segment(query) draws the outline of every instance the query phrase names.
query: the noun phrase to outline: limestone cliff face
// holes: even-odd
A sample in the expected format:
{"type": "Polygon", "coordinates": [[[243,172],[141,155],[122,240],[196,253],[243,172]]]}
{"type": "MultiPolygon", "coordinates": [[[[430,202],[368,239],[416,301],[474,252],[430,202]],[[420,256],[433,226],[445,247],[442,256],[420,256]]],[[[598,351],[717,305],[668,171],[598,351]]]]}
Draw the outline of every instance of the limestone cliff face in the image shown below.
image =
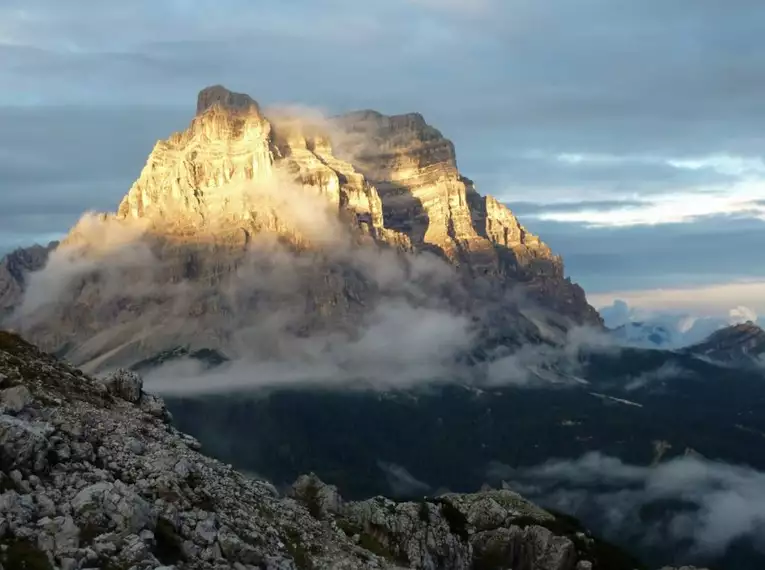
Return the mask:
{"type": "MultiPolygon", "coordinates": [[[[117,212],[119,218],[146,218],[152,220],[162,220],[166,231],[173,231],[173,225],[202,228],[212,220],[228,217],[233,224],[247,218],[252,208],[246,192],[236,192],[236,183],[268,180],[272,174],[271,125],[261,114],[258,105],[247,96],[232,94],[216,86],[201,92],[198,99],[198,113],[188,129],[156,144],[140,176],[121,203],[117,212]]],[[[264,220],[265,227],[274,220],[264,220]]]]}
{"type": "Polygon", "coordinates": [[[435,251],[451,262],[480,276],[489,273],[527,281],[537,277],[563,278],[563,261],[535,236],[522,227],[510,211],[492,197],[479,195],[471,181],[459,174],[454,145],[417,113],[388,117],[371,111],[354,113],[338,118],[323,130],[296,121],[283,121],[275,128],[263,114],[256,102],[246,95],[234,94],[218,86],[203,90],[198,97],[197,115],[188,129],[156,144],[144,169],[118,208],[119,218],[161,218],[166,232],[169,225],[183,223],[199,228],[223,218],[250,230],[286,231],[278,210],[293,205],[275,205],[269,196],[242,190],[250,184],[273,184],[276,174],[287,175],[303,189],[318,195],[330,210],[353,220],[381,242],[410,245],[419,250],[435,251]],[[330,138],[337,140],[335,150],[330,138]]]}
{"type": "MultiPolygon", "coordinates": [[[[252,98],[215,86],[200,91],[196,114],[188,128],[155,145],[142,172],[114,213],[83,219],[68,235],[50,265],[66,269],[61,279],[37,281],[48,287],[34,296],[45,301],[45,312],[28,312],[22,330],[46,349],[60,351],[75,363],[89,363],[95,368],[132,362],[181,345],[230,350],[234,335],[277,320],[283,332],[305,339],[318,331],[350,331],[383,300],[444,307],[480,322],[504,343],[512,336],[514,346],[540,337],[539,326],[504,301],[508,291],[522,285],[524,298],[531,297],[562,330],[573,324],[601,324],[598,315],[587,303],[582,290],[563,277],[562,260],[518,223],[512,213],[493,198],[479,195],[472,182],[458,173],[454,145],[417,114],[388,117],[369,111],[316,122],[288,116],[268,116],[252,98]]],[[[243,341],[247,351],[289,352],[272,332],[258,331],[243,341]]]]}
{"type": "Polygon", "coordinates": [[[372,181],[381,196],[386,226],[407,235],[416,248],[438,252],[455,265],[474,277],[488,276],[502,283],[526,282],[530,293],[541,303],[561,311],[582,323],[600,323],[599,315],[587,303],[582,289],[565,278],[562,259],[537,237],[526,230],[508,208],[491,196],[480,196],[471,180],[461,175],[458,169],[454,145],[417,113],[387,117],[374,111],[361,111],[337,118],[342,132],[337,151],[346,156],[372,181]]]}
{"type": "Polygon", "coordinates": [[[342,116],[337,122],[351,135],[350,144],[338,149],[352,156],[360,170],[373,181],[382,198],[386,225],[408,234],[416,246],[435,249],[455,263],[466,264],[475,271],[512,274],[515,278],[546,274],[562,278],[562,262],[535,236],[526,231],[508,209],[493,198],[480,196],[471,181],[460,174],[457,167],[454,145],[437,130],[426,123],[420,114],[411,114],[388,117],[371,111],[342,116]]]}
{"type": "Polygon", "coordinates": [[[238,225],[246,236],[251,232],[268,231],[284,234],[295,233],[297,229],[286,220],[296,206],[282,189],[285,184],[294,184],[296,188],[321,199],[321,205],[337,215],[343,213],[354,214],[359,226],[371,234],[383,233],[382,207],[378,194],[351,165],[334,157],[327,136],[311,128],[304,128],[297,122],[285,123],[278,132],[262,113],[258,104],[247,95],[232,93],[219,86],[203,89],[198,98],[197,114],[188,129],[156,144],[142,173],[119,206],[117,214],[119,218],[145,218],[162,225],[162,232],[189,229],[197,231],[214,227],[238,225]]]}

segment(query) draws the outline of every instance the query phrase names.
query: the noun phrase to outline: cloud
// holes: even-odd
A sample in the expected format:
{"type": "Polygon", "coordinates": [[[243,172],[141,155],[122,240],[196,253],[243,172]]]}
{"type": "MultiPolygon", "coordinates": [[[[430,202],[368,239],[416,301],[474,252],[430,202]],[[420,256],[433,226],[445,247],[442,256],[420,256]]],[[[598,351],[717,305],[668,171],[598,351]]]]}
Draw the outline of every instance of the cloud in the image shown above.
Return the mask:
{"type": "MultiPolygon", "coordinates": [[[[254,319],[235,333],[231,343],[242,348],[234,362],[210,370],[204,363],[189,359],[175,361],[146,373],[146,387],[154,392],[171,396],[190,396],[292,386],[370,390],[395,390],[449,383],[458,383],[483,387],[511,386],[532,389],[579,386],[588,383],[581,378],[580,350],[607,353],[620,350],[618,344],[605,333],[586,327],[575,327],[563,335],[544,330],[546,325],[533,315],[535,308],[520,301],[521,312],[540,328],[539,332],[551,343],[526,343],[519,347],[502,345],[494,348],[477,363],[464,358],[475,347],[487,323],[475,323],[475,315],[457,311],[421,282],[416,288],[398,289],[405,297],[384,298],[348,330],[314,331],[308,336],[294,335],[297,316],[272,305],[268,317],[254,319]]],[[[515,310],[516,306],[508,304],[505,310],[515,310]]]]}
{"type": "Polygon", "coordinates": [[[632,391],[659,384],[667,380],[673,380],[679,378],[687,377],[693,375],[689,372],[673,362],[667,362],[655,370],[644,372],[628,380],[624,387],[624,391],[632,391]]]}
{"type": "Polygon", "coordinates": [[[711,216],[740,216],[746,218],[765,220],[765,209],[758,200],[765,190],[765,165],[759,157],[722,156],[677,158],[656,156],[599,154],[595,155],[566,153],[551,155],[529,153],[529,158],[540,163],[545,169],[545,174],[536,177],[539,183],[549,182],[539,198],[556,194],[556,185],[565,184],[581,198],[577,203],[564,200],[542,202],[524,212],[527,219],[532,219],[584,224],[591,227],[614,226],[654,225],[691,222],[711,216]],[[640,177],[639,186],[629,187],[629,178],[640,177]],[[590,182],[587,188],[580,188],[582,178],[590,182]],[[550,177],[559,170],[561,182],[550,177]]]}
{"type": "Polygon", "coordinates": [[[408,0],[412,5],[421,6],[435,11],[455,14],[461,16],[484,16],[492,12],[497,5],[496,0],[408,0]]]}
{"type": "Polygon", "coordinates": [[[197,395],[249,391],[257,389],[296,386],[313,386],[329,388],[374,389],[384,390],[405,388],[428,383],[450,381],[467,372],[456,367],[455,357],[470,346],[471,333],[467,319],[444,311],[413,307],[402,302],[379,304],[371,316],[360,323],[353,333],[321,333],[305,338],[292,335],[289,330],[289,323],[277,317],[262,321],[242,332],[241,337],[248,339],[253,355],[241,357],[233,363],[209,371],[196,362],[183,361],[166,365],[146,375],[147,389],[165,395],[197,395]]]}
{"type": "Polygon", "coordinates": [[[690,222],[713,216],[738,216],[765,221],[765,207],[758,204],[756,198],[765,193],[765,181],[743,182],[701,193],[697,190],[693,191],[678,191],[668,196],[652,197],[639,206],[632,205],[628,207],[621,206],[611,209],[589,208],[585,202],[580,209],[573,211],[543,211],[534,215],[538,219],[552,221],[581,223],[591,227],[614,226],[650,225],[690,222]]]}
{"type": "MultiPolygon", "coordinates": [[[[664,348],[677,348],[699,343],[716,331],[726,327],[751,321],[763,325],[755,310],[742,304],[726,310],[724,303],[719,309],[705,299],[703,293],[687,291],[683,293],[689,298],[693,298],[698,305],[690,312],[682,310],[680,302],[673,300],[663,307],[650,302],[652,292],[641,292],[648,297],[646,303],[633,306],[623,299],[616,299],[609,305],[597,307],[607,327],[617,329],[618,337],[625,345],[655,347],[656,343],[645,336],[653,334],[661,336],[664,348]]],[[[736,299],[738,290],[731,291],[729,286],[722,294],[722,300],[736,299]]]]}
{"type": "Polygon", "coordinates": [[[223,347],[236,361],[223,370],[203,374],[188,363],[162,370],[148,380],[153,389],[163,392],[199,393],[302,384],[393,388],[454,378],[461,373],[456,360],[471,349],[476,331],[465,304],[454,299],[469,300],[453,267],[431,254],[409,255],[362,240],[341,220],[325,198],[308,192],[277,169],[273,178],[257,183],[229,183],[209,196],[207,223],[188,239],[164,232],[164,221],[147,218],[121,220],[111,215],[85,215],[62,245],[53,252],[45,269],[30,276],[27,292],[12,322],[26,332],[41,332],[43,343],[49,333],[53,344],[68,329],[72,336],[70,358],[98,370],[120,360],[134,361],[175,346],[223,347]],[[259,211],[259,222],[272,231],[253,232],[246,240],[243,233],[231,232],[230,216],[241,215],[240,204],[246,204],[245,211],[259,211]],[[50,322],[64,328],[50,331],[50,322]]]}
{"type": "Polygon", "coordinates": [[[404,467],[393,463],[378,461],[377,465],[382,470],[385,475],[392,492],[393,496],[404,497],[411,497],[415,495],[425,496],[431,489],[429,485],[417,479],[404,467]]]}
{"type": "MultiPolygon", "coordinates": [[[[31,276],[30,286],[13,323],[53,349],[59,348],[61,335],[72,334],[68,358],[93,370],[135,361],[178,346],[224,349],[234,362],[214,371],[202,370],[193,362],[176,363],[152,374],[147,383],[161,393],[194,394],[290,385],[349,386],[395,389],[426,383],[471,379],[485,371],[491,385],[567,383],[550,365],[561,368],[584,337],[566,337],[559,325],[551,326],[549,314],[536,308],[519,290],[502,292],[466,289],[452,266],[430,253],[408,255],[393,249],[379,248],[360,238],[337,214],[338,204],[307,191],[277,165],[268,180],[229,183],[199,197],[207,213],[204,223],[193,236],[180,237],[166,230],[166,220],[147,218],[121,220],[112,215],[86,214],[52,257],[44,270],[31,276]],[[513,327],[524,326],[558,348],[501,346],[493,356],[497,362],[466,369],[479,336],[493,336],[500,327],[504,339],[509,321],[513,327]],[[243,232],[230,222],[245,212],[259,212],[255,220],[265,231],[243,232]],[[503,308],[492,315],[482,314],[482,296],[503,308]],[[49,331],[48,323],[59,323],[64,329],[49,331]]],[[[318,110],[292,107],[268,108],[277,138],[293,136],[293,132],[329,129],[334,138],[341,133],[318,110]]],[[[364,140],[346,139],[342,145],[347,153],[363,151],[364,140]]]]}
{"type": "Polygon", "coordinates": [[[648,319],[661,313],[687,316],[692,315],[699,317],[715,317],[731,324],[745,322],[758,314],[765,314],[765,281],[754,280],[740,282],[690,288],[658,289],[627,291],[589,295],[590,302],[597,307],[606,306],[610,303],[616,303],[617,311],[624,310],[619,301],[625,302],[637,313],[629,319],[634,320],[648,319]]]}
{"type": "MultiPolygon", "coordinates": [[[[72,232],[69,243],[58,247],[51,253],[44,269],[30,274],[22,303],[17,312],[19,318],[25,319],[33,315],[47,312],[49,307],[74,301],[84,277],[98,271],[104,262],[117,270],[98,273],[102,278],[99,283],[100,294],[106,297],[113,297],[125,291],[125,277],[147,267],[152,267],[156,261],[149,247],[142,239],[148,228],[146,223],[124,224],[109,219],[102,215],[89,213],[82,217],[72,232]]],[[[135,293],[147,284],[134,279],[127,291],[135,293]]]]}
{"type": "Polygon", "coordinates": [[[618,459],[593,452],[574,460],[552,460],[534,467],[514,469],[495,463],[490,467],[489,474],[494,480],[513,479],[519,490],[534,500],[581,517],[609,537],[674,554],[676,563],[691,561],[710,562],[723,555],[734,542],[743,539],[750,541],[761,549],[765,549],[765,474],[747,467],[731,465],[692,456],[680,457],[649,467],[627,464],[618,459]]]}
{"type": "Polygon", "coordinates": [[[742,323],[750,321],[755,323],[758,319],[758,315],[755,311],[748,307],[742,306],[738,306],[730,310],[729,316],[732,322],[731,324],[742,323]]]}
{"type": "Polygon", "coordinates": [[[0,214],[0,249],[42,243],[62,237],[86,211],[114,210],[137,176],[156,139],[164,138],[188,122],[189,113],[160,107],[148,108],[93,108],[63,107],[40,109],[0,108],[0,121],[4,125],[0,137],[0,194],[4,206],[0,214]]]}
{"type": "Polygon", "coordinates": [[[541,214],[552,213],[570,213],[586,211],[590,211],[605,212],[624,209],[637,208],[644,206],[646,202],[641,200],[590,200],[588,201],[575,201],[546,203],[528,202],[513,202],[506,204],[516,216],[522,216],[527,219],[537,219],[541,214]]]}
{"type": "Polygon", "coordinates": [[[553,341],[549,343],[526,343],[517,348],[511,349],[500,347],[491,354],[491,358],[483,364],[481,376],[473,380],[484,386],[510,386],[533,389],[556,387],[574,387],[589,383],[581,377],[582,370],[580,355],[584,349],[589,353],[613,354],[621,349],[617,341],[603,330],[587,326],[572,326],[562,335],[552,330],[541,320],[535,319],[534,310],[522,309],[523,314],[537,325],[538,329],[543,336],[553,341]]]}
{"type": "MultiPolygon", "coordinates": [[[[521,222],[543,238],[555,251],[563,256],[568,274],[584,287],[595,306],[604,306],[621,297],[620,292],[636,293],[642,290],[693,289],[741,282],[765,280],[765,268],[751,261],[751,251],[765,246],[765,222],[759,220],[712,216],[689,223],[611,227],[586,227],[582,224],[529,220],[521,216],[521,222]]],[[[737,299],[733,289],[723,308],[725,310],[740,303],[751,306],[759,312],[760,303],[737,299]]],[[[692,294],[685,301],[694,299],[692,294]]]]}
{"type": "MultiPolygon", "coordinates": [[[[565,335],[545,322],[548,315],[517,293],[502,301],[503,312],[519,312],[551,345],[497,346],[486,360],[473,365],[467,359],[481,334],[492,334],[492,324],[483,321],[458,299],[469,299],[451,266],[430,254],[406,255],[372,246],[354,246],[333,219],[323,226],[321,215],[311,220],[299,214],[285,219],[302,235],[313,230],[324,236],[324,247],[295,250],[266,233],[255,235],[240,254],[227,243],[176,243],[156,235],[148,222],[135,225],[103,215],[86,215],[68,240],[53,253],[45,269],[30,276],[29,288],[11,324],[44,340],[52,333],[53,350],[62,334],[70,333],[68,358],[92,370],[103,370],[120,363],[133,362],[179,346],[222,349],[232,361],[213,369],[193,360],[174,361],[146,374],[147,389],[166,395],[198,395],[292,386],[387,390],[450,382],[542,388],[552,385],[577,386],[578,352],[585,345],[591,350],[613,350],[613,340],[589,328],[574,328],[565,335]]],[[[291,192],[280,186],[280,200],[291,192]]],[[[306,198],[306,209],[317,211],[306,198]]]]}

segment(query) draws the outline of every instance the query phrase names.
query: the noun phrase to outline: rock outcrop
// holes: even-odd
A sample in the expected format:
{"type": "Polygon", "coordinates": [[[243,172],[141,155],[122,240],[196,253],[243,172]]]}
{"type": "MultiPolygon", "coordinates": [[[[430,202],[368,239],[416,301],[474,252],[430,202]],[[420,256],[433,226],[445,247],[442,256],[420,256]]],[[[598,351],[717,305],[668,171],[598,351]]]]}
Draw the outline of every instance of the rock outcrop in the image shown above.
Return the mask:
{"type": "Polygon", "coordinates": [[[337,526],[357,544],[404,567],[433,570],[448,569],[497,570],[507,568],[534,570],[602,570],[637,569],[643,565],[623,551],[594,537],[574,519],[548,512],[508,489],[486,489],[474,494],[449,493],[416,501],[396,501],[380,496],[365,501],[344,503],[335,487],[325,484],[314,474],[300,477],[289,493],[305,506],[314,517],[337,526]]]}
{"type": "Polygon", "coordinates": [[[271,484],[248,477],[200,453],[197,440],[174,429],[159,400],[143,391],[139,376],[122,370],[100,382],[45,354],[14,335],[0,332],[0,561],[6,568],[263,569],[323,569],[400,568],[453,570],[515,568],[534,570],[628,570],[638,566],[631,558],[599,541],[570,519],[561,519],[503,488],[468,495],[448,494],[415,502],[396,502],[380,497],[360,502],[344,502],[337,491],[314,476],[301,477],[287,497],[281,497],[271,484]]]}
{"type": "MultiPolygon", "coordinates": [[[[476,350],[534,342],[560,342],[571,325],[601,325],[597,312],[587,303],[582,289],[565,278],[561,259],[519,223],[512,213],[492,197],[479,196],[472,182],[458,172],[453,144],[416,114],[387,117],[371,111],[330,119],[312,120],[276,113],[270,118],[251,97],[214,86],[200,92],[196,114],[188,129],[156,144],[144,168],[114,214],[85,217],[72,229],[50,262],[61,270],[54,280],[39,279],[36,303],[11,325],[45,348],[95,370],[147,360],[164,351],[211,349],[235,356],[259,346],[260,339],[278,337],[271,331],[252,336],[252,329],[281,315],[282,331],[301,338],[324,334],[352,334],[383,300],[443,307],[476,323],[476,350]]],[[[16,304],[20,284],[8,298],[16,304]]],[[[265,354],[274,354],[274,346],[263,347],[265,354]]]]}
{"type": "Polygon", "coordinates": [[[0,483],[0,560],[6,568],[229,568],[391,568],[391,563],[360,548],[332,527],[314,519],[297,502],[280,498],[270,484],[245,477],[229,467],[200,454],[198,441],[174,429],[160,400],[143,392],[139,376],[121,371],[101,382],[49,357],[14,335],[0,332],[0,406],[0,483]]]}

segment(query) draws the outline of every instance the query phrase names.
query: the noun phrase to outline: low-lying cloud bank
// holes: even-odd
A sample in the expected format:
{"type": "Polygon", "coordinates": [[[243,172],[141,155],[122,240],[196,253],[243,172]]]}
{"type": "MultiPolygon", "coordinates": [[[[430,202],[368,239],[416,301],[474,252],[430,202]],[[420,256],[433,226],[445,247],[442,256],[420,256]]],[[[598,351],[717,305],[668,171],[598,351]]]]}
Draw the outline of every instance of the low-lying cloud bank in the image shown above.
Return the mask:
{"type": "MultiPolygon", "coordinates": [[[[196,360],[176,360],[146,374],[148,389],[170,396],[236,392],[264,388],[307,386],[335,388],[405,389],[425,384],[451,382],[532,388],[583,384],[579,351],[619,351],[617,340],[600,330],[576,326],[564,332],[550,321],[551,314],[528,300],[521,289],[501,292],[501,297],[475,301],[479,293],[468,288],[451,265],[429,253],[413,255],[363,242],[320,199],[282,180],[278,187],[228,189],[232,195],[245,193],[245,199],[268,203],[271,212],[291,211],[275,218],[282,230],[308,240],[295,247],[267,231],[244,237],[215,231],[178,243],[164,236],[146,219],[119,220],[111,216],[88,214],[79,222],[68,241],[52,253],[45,269],[30,276],[25,298],[15,317],[22,328],[55,342],[68,332],[75,348],[70,357],[95,372],[126,362],[135,362],[180,346],[221,350],[232,360],[212,370],[196,360]],[[498,333],[499,338],[518,329],[520,339],[529,334],[549,341],[515,346],[502,342],[474,357],[484,335],[498,333]]],[[[633,388],[656,379],[644,378],[633,381],[633,388]]]]}
{"type": "Polygon", "coordinates": [[[618,351],[618,347],[604,335],[587,328],[572,329],[563,345],[527,344],[515,349],[500,347],[482,363],[464,358],[473,348],[478,330],[467,316],[432,308],[414,306],[400,301],[384,301],[358,323],[358,329],[352,333],[317,334],[306,338],[290,337],[282,330],[261,331],[257,336],[282,335],[276,338],[252,340],[261,344],[260,355],[250,354],[211,369],[205,362],[189,358],[179,359],[145,372],[146,389],[167,396],[193,396],[218,393],[243,392],[263,388],[305,387],[388,390],[407,389],[430,384],[462,383],[486,387],[510,386],[533,389],[552,387],[574,387],[588,382],[577,375],[580,370],[579,351],[584,348],[601,352],[618,351]],[[276,341],[281,347],[270,354],[264,353],[262,344],[276,341]]]}
{"type": "Polygon", "coordinates": [[[356,333],[315,334],[306,338],[290,336],[286,330],[274,328],[269,333],[282,336],[263,340],[280,344],[279,351],[272,354],[248,355],[213,370],[207,370],[204,363],[188,360],[171,363],[147,373],[145,380],[149,390],[166,395],[194,395],[243,391],[267,387],[317,386],[330,388],[347,387],[388,389],[405,388],[420,383],[458,377],[465,372],[454,366],[457,353],[469,348],[472,333],[467,318],[434,309],[410,306],[400,301],[381,303],[360,325],[356,333]]]}
{"type": "Polygon", "coordinates": [[[679,457],[654,466],[637,466],[596,452],[587,454],[576,460],[552,460],[534,467],[515,469],[499,464],[490,465],[489,472],[490,479],[512,481],[519,492],[550,507],[582,518],[609,538],[640,545],[644,548],[675,553],[678,562],[691,560],[706,561],[718,559],[738,540],[750,541],[753,547],[765,554],[765,473],[743,466],[730,465],[694,456],[679,457]]]}
{"type": "MultiPolygon", "coordinates": [[[[645,302],[647,306],[640,304],[634,306],[622,299],[616,299],[609,304],[600,306],[598,310],[607,326],[616,330],[618,339],[625,345],[654,347],[658,345],[667,348],[681,348],[701,342],[716,331],[729,326],[751,322],[765,326],[765,321],[759,317],[756,311],[748,306],[740,305],[729,309],[720,314],[713,315],[675,310],[650,309],[650,301],[645,302]]],[[[693,298],[693,291],[687,291],[686,296],[693,298]]]]}
{"type": "MultiPolygon", "coordinates": [[[[719,329],[751,321],[761,326],[765,326],[765,320],[759,316],[757,310],[743,304],[722,309],[719,301],[711,300],[706,308],[713,311],[711,314],[700,309],[692,310],[684,310],[684,306],[689,304],[700,305],[713,293],[712,289],[689,290],[636,292],[634,298],[623,299],[617,298],[604,305],[605,295],[591,296],[607,326],[614,329],[620,328],[624,329],[639,323],[644,330],[651,327],[661,329],[667,340],[666,346],[676,348],[687,346],[700,342],[719,329]],[[661,297],[668,297],[677,308],[673,310],[665,306],[661,297]],[[684,298],[684,302],[680,302],[679,298],[684,298]]],[[[745,283],[740,285],[720,286],[719,289],[729,289],[733,297],[737,288],[749,291],[749,295],[761,295],[765,288],[762,283],[745,283]]],[[[639,337],[627,340],[640,341],[639,337]]]]}

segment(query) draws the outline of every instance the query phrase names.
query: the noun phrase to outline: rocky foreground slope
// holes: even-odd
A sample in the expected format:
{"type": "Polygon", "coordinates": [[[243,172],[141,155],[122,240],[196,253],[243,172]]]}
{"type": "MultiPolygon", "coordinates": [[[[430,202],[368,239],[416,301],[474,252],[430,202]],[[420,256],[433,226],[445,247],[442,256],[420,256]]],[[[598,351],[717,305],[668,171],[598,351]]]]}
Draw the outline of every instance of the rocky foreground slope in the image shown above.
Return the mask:
{"type": "Polygon", "coordinates": [[[261,347],[266,355],[282,352],[292,359],[306,347],[295,347],[296,339],[330,335],[351,338],[390,303],[445,312],[469,320],[471,330],[456,336],[476,335],[476,343],[459,348],[465,353],[541,341],[557,342],[569,327],[585,324],[600,326],[600,317],[587,303],[582,289],[565,278],[562,261],[495,199],[479,195],[472,182],[458,172],[454,145],[418,114],[385,116],[370,110],[332,119],[265,113],[251,97],[216,86],[200,91],[196,115],[187,129],[157,143],[139,177],[113,214],[85,216],[62,242],[40,274],[0,274],[1,308],[17,308],[14,318],[6,323],[43,347],[93,371],[133,363],[179,346],[222,350],[230,356],[262,357],[252,347],[261,347]],[[264,346],[264,339],[279,338],[278,346],[264,346]]]}
{"type": "Polygon", "coordinates": [[[366,501],[345,503],[334,487],[326,486],[314,476],[301,477],[286,496],[280,496],[274,486],[244,475],[200,453],[197,440],[176,430],[161,400],[144,392],[139,376],[122,370],[99,382],[43,353],[12,334],[0,333],[0,561],[6,569],[100,568],[104,569],[185,568],[341,569],[379,568],[577,570],[596,568],[614,570],[640,567],[627,556],[592,537],[574,521],[548,513],[509,490],[487,490],[471,495],[448,494],[415,502],[396,502],[380,497],[366,501]]]}

